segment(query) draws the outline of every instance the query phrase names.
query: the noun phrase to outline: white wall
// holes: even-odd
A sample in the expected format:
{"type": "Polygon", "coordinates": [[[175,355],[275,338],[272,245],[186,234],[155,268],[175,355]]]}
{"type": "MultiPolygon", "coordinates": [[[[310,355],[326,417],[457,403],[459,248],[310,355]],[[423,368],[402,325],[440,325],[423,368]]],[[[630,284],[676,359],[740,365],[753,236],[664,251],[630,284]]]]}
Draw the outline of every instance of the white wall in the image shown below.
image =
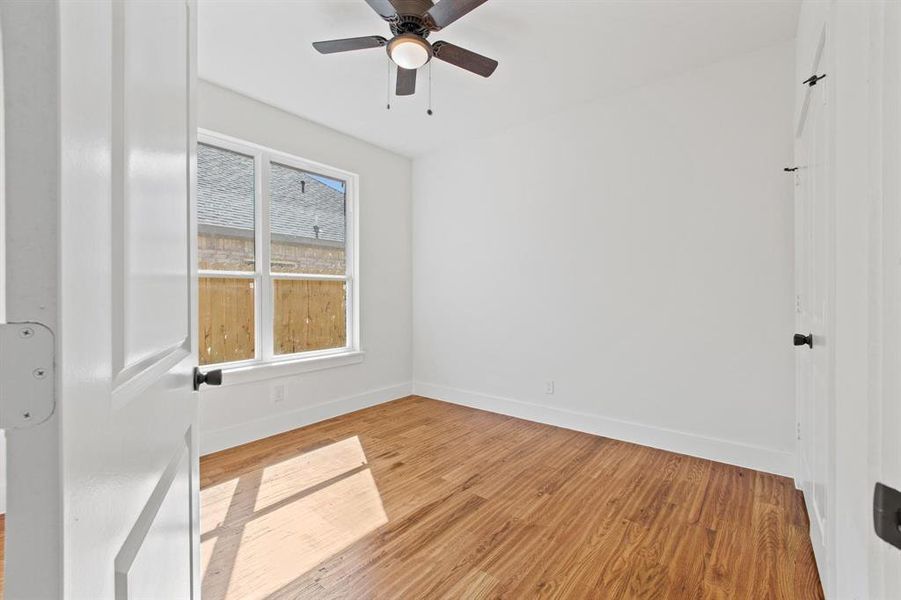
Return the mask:
{"type": "Polygon", "coordinates": [[[410,160],[204,81],[199,88],[199,126],[356,173],[360,178],[359,210],[360,246],[361,339],[366,356],[362,363],[302,374],[292,377],[204,390],[201,399],[201,451],[206,453],[284,431],[410,393],[411,371],[411,166],[410,160]],[[285,400],[275,405],[271,392],[272,385],[285,385],[285,400]]]}
{"type": "Polygon", "coordinates": [[[788,43],[672,78],[414,161],[414,390],[429,396],[777,473],[792,473],[795,442],[794,360],[790,339],[793,327],[793,210],[791,177],[781,172],[792,160],[792,116],[795,87],[793,47],[788,43]],[[556,382],[555,395],[545,395],[545,380],[556,382]]]}

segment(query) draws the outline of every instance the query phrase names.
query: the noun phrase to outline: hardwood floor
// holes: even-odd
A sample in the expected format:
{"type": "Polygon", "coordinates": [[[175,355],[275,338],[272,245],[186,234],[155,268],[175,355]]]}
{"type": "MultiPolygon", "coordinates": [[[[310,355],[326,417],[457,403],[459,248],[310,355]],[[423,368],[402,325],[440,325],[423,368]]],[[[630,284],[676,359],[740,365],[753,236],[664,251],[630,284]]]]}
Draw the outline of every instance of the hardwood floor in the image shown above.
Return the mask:
{"type": "Polygon", "coordinates": [[[201,460],[203,600],[234,598],[605,598],[822,598],[802,499],[789,479],[412,396],[206,457],[201,460]]]}

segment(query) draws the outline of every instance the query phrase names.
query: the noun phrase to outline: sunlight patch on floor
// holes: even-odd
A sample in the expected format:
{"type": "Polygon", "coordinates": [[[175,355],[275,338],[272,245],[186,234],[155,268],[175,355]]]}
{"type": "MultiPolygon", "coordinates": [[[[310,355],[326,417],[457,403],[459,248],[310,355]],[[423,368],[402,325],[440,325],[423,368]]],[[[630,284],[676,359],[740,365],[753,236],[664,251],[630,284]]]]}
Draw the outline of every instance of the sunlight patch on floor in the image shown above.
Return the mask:
{"type": "Polygon", "coordinates": [[[201,492],[201,544],[204,600],[217,600],[229,598],[262,598],[278,591],[333,555],[388,521],[380,496],[358,437],[352,437],[308,452],[207,488],[201,492]]]}

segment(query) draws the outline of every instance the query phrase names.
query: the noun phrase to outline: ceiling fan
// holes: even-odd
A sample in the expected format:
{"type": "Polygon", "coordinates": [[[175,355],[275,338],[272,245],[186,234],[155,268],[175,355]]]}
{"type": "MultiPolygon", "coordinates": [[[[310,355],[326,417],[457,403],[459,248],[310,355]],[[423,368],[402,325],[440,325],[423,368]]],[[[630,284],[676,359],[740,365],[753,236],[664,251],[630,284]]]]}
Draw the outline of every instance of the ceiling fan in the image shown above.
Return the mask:
{"type": "Polygon", "coordinates": [[[417,69],[428,63],[433,57],[487,78],[494,72],[498,65],[497,61],[444,41],[438,41],[433,44],[426,41],[429,35],[448,26],[488,0],[439,0],[436,4],[429,0],[365,0],[370,7],[389,24],[393,37],[389,40],[381,36],[370,36],[317,42],[313,43],[314,49],[323,54],[327,54],[357,50],[385,47],[390,58],[398,66],[396,92],[401,97],[415,94],[417,69]]]}

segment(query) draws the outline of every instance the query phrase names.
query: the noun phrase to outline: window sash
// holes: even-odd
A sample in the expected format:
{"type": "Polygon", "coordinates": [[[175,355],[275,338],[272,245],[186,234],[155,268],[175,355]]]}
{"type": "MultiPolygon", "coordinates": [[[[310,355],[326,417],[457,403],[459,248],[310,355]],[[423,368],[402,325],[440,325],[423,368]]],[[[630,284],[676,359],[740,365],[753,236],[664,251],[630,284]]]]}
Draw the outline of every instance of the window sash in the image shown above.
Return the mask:
{"type": "Polygon", "coordinates": [[[360,351],[359,318],[359,292],[357,284],[356,253],[358,234],[356,218],[358,199],[358,179],[355,174],[210,131],[200,129],[198,133],[198,142],[250,156],[254,159],[255,271],[198,270],[198,277],[255,279],[255,355],[254,359],[211,365],[221,368],[235,368],[313,358],[360,351]],[[345,185],[345,274],[339,275],[271,272],[271,257],[270,171],[273,162],[307,172],[343,181],[345,185]],[[280,355],[275,354],[273,282],[277,280],[344,281],[346,285],[345,345],[339,348],[280,355]]]}

